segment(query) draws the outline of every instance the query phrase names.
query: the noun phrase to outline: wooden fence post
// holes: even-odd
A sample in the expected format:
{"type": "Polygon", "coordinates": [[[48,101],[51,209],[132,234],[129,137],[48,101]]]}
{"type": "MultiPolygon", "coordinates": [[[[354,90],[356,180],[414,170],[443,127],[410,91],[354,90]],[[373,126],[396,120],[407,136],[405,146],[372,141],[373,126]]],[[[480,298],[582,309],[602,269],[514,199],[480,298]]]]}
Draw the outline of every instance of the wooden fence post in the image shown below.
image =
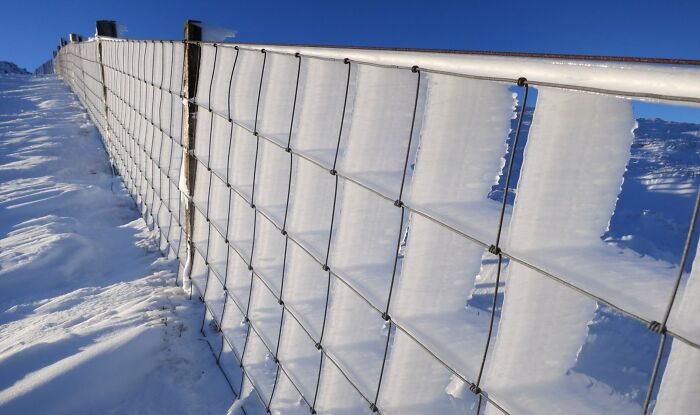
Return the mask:
{"type": "Polygon", "coordinates": [[[116,38],[118,37],[116,25],[116,22],[112,20],[97,20],[96,23],[96,32],[97,36],[109,37],[116,38]]]}
{"type": "Polygon", "coordinates": [[[98,54],[98,60],[100,64],[100,70],[102,86],[102,96],[104,105],[105,127],[103,143],[107,151],[113,174],[119,173],[115,170],[113,155],[115,150],[112,145],[111,134],[111,129],[109,123],[109,108],[107,98],[107,87],[105,79],[105,72],[103,54],[103,45],[101,37],[117,37],[116,22],[108,20],[100,20],[96,22],[96,31],[98,54]]]}
{"type": "Polygon", "coordinates": [[[194,153],[197,116],[197,105],[193,102],[196,98],[201,48],[197,42],[202,40],[201,21],[187,20],[184,26],[184,56],[183,77],[184,85],[183,116],[184,122],[182,136],[184,141],[183,174],[187,195],[187,203],[185,211],[185,233],[187,240],[188,257],[187,262],[190,266],[186,268],[183,283],[185,278],[190,279],[192,267],[194,259],[194,248],[192,239],[194,226],[195,209],[193,199],[197,168],[197,161],[194,153]]]}

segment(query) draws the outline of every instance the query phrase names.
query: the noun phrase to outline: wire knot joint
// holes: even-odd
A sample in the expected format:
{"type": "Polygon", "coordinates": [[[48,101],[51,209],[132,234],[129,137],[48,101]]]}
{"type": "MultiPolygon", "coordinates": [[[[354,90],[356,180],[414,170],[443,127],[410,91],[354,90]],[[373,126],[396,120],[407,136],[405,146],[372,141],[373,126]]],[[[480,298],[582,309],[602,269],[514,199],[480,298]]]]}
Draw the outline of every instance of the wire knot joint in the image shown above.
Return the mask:
{"type": "Polygon", "coordinates": [[[666,327],[662,323],[655,321],[653,321],[649,323],[648,327],[651,331],[656,333],[663,334],[666,332],[666,327]]]}

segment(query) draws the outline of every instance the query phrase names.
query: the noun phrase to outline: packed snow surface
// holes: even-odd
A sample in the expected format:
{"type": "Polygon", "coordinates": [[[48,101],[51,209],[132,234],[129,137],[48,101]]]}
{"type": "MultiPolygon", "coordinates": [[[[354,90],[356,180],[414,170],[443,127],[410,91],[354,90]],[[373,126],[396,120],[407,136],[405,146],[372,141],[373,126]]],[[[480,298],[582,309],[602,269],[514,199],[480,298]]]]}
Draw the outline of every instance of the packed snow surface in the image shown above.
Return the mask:
{"type": "Polygon", "coordinates": [[[224,414],[234,397],[200,334],[202,311],[174,285],[177,266],[161,257],[156,238],[140,217],[119,179],[113,177],[97,131],[80,104],[64,83],[54,77],[0,76],[0,414],[86,414],[103,413],[224,414]]]}

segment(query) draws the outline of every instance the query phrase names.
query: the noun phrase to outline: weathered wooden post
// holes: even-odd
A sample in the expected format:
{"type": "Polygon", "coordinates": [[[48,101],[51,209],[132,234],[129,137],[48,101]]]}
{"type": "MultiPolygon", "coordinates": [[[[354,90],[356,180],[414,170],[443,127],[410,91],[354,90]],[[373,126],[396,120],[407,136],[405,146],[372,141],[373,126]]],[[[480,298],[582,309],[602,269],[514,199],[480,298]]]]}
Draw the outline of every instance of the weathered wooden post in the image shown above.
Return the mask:
{"type": "Polygon", "coordinates": [[[184,142],[183,167],[183,178],[187,199],[185,214],[185,233],[187,241],[187,264],[183,278],[183,284],[190,278],[194,256],[194,248],[192,238],[193,234],[195,209],[193,199],[197,168],[197,161],[194,153],[197,116],[197,106],[194,102],[196,96],[201,48],[198,42],[202,40],[201,22],[193,20],[187,20],[184,26],[184,62],[183,73],[184,83],[183,118],[184,122],[182,136],[184,142]]]}
{"type": "Polygon", "coordinates": [[[107,93],[108,91],[105,79],[105,70],[103,54],[103,42],[100,37],[117,37],[116,22],[109,20],[98,20],[96,23],[96,31],[98,54],[98,60],[100,64],[100,69],[102,88],[102,95],[104,107],[104,113],[105,119],[103,143],[107,151],[113,174],[117,173],[115,169],[113,156],[114,152],[111,137],[111,129],[109,123],[109,108],[107,98],[107,93]]]}
{"type": "Polygon", "coordinates": [[[96,23],[96,34],[97,36],[117,38],[118,36],[117,31],[116,22],[112,20],[97,20],[96,23]]]}
{"type": "Polygon", "coordinates": [[[69,35],[69,39],[70,43],[76,43],[80,42],[79,35],[75,33],[70,33],[69,35]]]}

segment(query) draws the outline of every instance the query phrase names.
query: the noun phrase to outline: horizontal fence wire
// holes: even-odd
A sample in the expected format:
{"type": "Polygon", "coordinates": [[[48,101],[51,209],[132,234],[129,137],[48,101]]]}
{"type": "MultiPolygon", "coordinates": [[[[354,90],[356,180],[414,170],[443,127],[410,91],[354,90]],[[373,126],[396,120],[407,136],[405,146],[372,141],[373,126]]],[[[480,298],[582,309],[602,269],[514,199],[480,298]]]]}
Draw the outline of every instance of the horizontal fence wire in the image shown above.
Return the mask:
{"type": "MultiPolygon", "coordinates": [[[[476,76],[412,67],[404,67],[285,53],[243,46],[214,43],[214,67],[198,69],[212,72],[206,104],[185,95],[175,59],[176,51],[182,53],[182,41],[129,41],[123,56],[101,57],[82,49],[98,44],[113,46],[126,41],[110,39],[62,47],[54,64],[58,73],[75,91],[102,133],[103,141],[115,168],[123,177],[125,185],[150,227],[159,229],[162,250],[179,261],[183,280],[188,266],[185,251],[189,245],[195,256],[203,260],[207,275],[203,285],[193,277],[190,286],[205,305],[202,333],[208,316],[221,338],[220,350],[211,349],[220,364],[225,343],[239,364],[242,380],[231,379],[226,370],[222,370],[237,397],[243,395],[244,379],[249,383],[263,407],[270,410],[280,374],[284,375],[311,411],[315,411],[324,362],[330,362],[374,412],[381,412],[378,402],[381,384],[390,344],[391,328],[401,332],[447,370],[467,385],[479,399],[479,411],[482,398],[505,414],[509,413],[503,398],[481,389],[480,384],[492,335],[501,268],[504,258],[524,266],[555,282],[647,325],[660,335],[661,345],[644,408],[646,413],[667,335],[697,349],[698,343],[665,327],[680,283],[695,227],[700,197],[696,200],[682,260],[664,318],[660,323],[630,310],[571,282],[566,278],[502,249],[500,241],[513,163],[529,86],[545,86],[639,98],[651,98],[682,102],[700,102],[696,98],[632,93],[526,80],[476,76]],[[484,240],[402,199],[403,181],[398,200],[362,179],[291,145],[301,66],[304,59],[337,61],[347,65],[346,104],[352,66],[361,65],[412,71],[418,75],[413,118],[418,104],[421,72],[462,77],[478,80],[510,83],[526,92],[521,108],[501,205],[499,227],[493,242],[484,240]],[[396,206],[403,224],[407,213],[419,216],[487,250],[496,257],[498,274],[490,312],[489,332],[478,375],[472,378],[458,370],[424,342],[401,319],[389,315],[389,304],[381,304],[370,298],[343,273],[330,267],[328,260],[333,233],[333,215],[325,258],[287,227],[293,166],[307,163],[327,172],[335,178],[334,215],[338,187],[350,183],[396,206]],[[346,287],[389,325],[377,392],[370,396],[364,392],[347,368],[339,351],[323,344],[323,328],[319,338],[282,296],[289,244],[299,249],[328,274],[325,308],[328,312],[331,281],[346,287]],[[234,61],[229,82],[228,114],[211,108],[211,94],[219,47],[233,47],[237,53],[244,50],[263,54],[253,126],[232,117],[230,94],[236,65],[234,61]],[[289,137],[286,143],[258,131],[258,112],[264,84],[267,53],[287,55],[297,58],[298,64],[289,137]],[[214,117],[229,124],[229,129],[239,128],[251,134],[256,142],[251,193],[226,178],[210,166],[214,117]],[[255,182],[261,141],[289,154],[289,174],[286,190],[286,209],[282,222],[256,203],[255,182]],[[279,357],[283,328],[289,316],[321,353],[314,396],[305,396],[293,372],[279,357]],[[190,198],[181,188],[180,162],[188,155],[196,161],[198,175],[208,175],[205,207],[194,201],[194,215],[203,218],[207,234],[203,248],[191,235],[185,235],[183,201],[190,198]],[[262,274],[254,265],[256,230],[259,226],[271,226],[284,237],[282,284],[279,292],[270,284],[271,278],[262,274]],[[263,331],[249,315],[254,287],[264,288],[282,308],[277,344],[268,344],[263,331]],[[245,364],[251,331],[276,363],[276,374],[270,397],[264,397],[258,381],[245,364]],[[201,113],[209,113],[209,149],[205,160],[198,153],[201,149],[187,150],[183,137],[183,109],[193,103],[201,113]],[[252,245],[249,251],[229,238],[232,200],[237,200],[250,207],[253,217],[252,245]],[[250,271],[250,287],[245,305],[228,289],[230,252],[250,271]],[[213,179],[223,183],[229,191],[229,205],[225,229],[210,218],[210,204],[213,179]],[[242,350],[237,350],[236,342],[222,327],[230,303],[243,318],[247,329],[242,350]],[[212,232],[227,245],[226,268],[224,275],[209,263],[212,232]],[[217,279],[225,297],[222,311],[215,309],[207,296],[211,276],[217,279]],[[155,83],[155,65],[157,45],[161,50],[160,81],[155,83]],[[169,114],[167,128],[162,122],[162,109],[166,101],[169,114]],[[148,54],[151,59],[151,73],[147,73],[145,62],[148,54]],[[164,51],[170,49],[171,62],[165,62],[164,51]],[[104,67],[104,80],[95,68],[104,67]],[[167,84],[163,78],[166,72],[170,74],[167,84]]],[[[403,173],[405,180],[411,146],[409,139],[403,173]]],[[[341,127],[335,152],[336,162],[343,132],[341,127]]],[[[399,258],[397,249],[394,265],[394,276],[399,258]]],[[[230,166],[230,149],[226,166],[230,166]]],[[[403,239],[400,232],[397,245],[403,239]]]]}

